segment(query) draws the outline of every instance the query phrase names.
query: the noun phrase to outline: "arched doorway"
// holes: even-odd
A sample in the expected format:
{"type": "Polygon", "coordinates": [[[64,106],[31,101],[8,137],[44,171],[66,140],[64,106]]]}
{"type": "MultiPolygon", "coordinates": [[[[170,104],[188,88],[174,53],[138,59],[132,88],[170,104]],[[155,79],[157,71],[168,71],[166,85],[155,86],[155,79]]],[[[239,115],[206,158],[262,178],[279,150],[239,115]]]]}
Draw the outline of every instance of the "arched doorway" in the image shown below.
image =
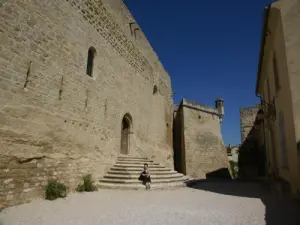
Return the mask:
{"type": "Polygon", "coordinates": [[[121,135],[121,146],[120,153],[123,154],[127,155],[129,152],[129,145],[131,129],[132,123],[132,119],[130,115],[129,114],[125,114],[122,120],[121,135]]]}

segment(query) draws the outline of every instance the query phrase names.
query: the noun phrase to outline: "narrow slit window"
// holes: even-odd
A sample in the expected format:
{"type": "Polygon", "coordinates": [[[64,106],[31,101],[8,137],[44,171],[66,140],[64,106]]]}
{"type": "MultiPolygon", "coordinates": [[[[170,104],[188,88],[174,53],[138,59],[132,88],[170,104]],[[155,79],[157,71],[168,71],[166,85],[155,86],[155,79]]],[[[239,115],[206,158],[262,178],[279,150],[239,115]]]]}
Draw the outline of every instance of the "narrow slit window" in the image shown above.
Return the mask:
{"type": "Polygon", "coordinates": [[[91,77],[92,77],[93,73],[94,61],[95,55],[96,57],[96,52],[95,48],[91,47],[90,47],[88,51],[88,56],[87,65],[86,74],[91,77]]]}
{"type": "Polygon", "coordinates": [[[155,86],[154,84],[153,91],[153,95],[156,95],[158,91],[156,84],[155,86]]]}

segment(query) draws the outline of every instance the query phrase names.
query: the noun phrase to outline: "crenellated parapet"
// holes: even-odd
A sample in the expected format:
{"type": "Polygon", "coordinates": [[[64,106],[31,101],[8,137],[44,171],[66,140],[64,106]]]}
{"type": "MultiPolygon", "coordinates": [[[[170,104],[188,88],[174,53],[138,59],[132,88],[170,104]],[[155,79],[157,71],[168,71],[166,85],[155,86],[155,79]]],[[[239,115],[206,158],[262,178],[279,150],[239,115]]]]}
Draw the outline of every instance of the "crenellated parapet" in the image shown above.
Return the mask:
{"type": "Polygon", "coordinates": [[[219,103],[217,105],[218,99],[216,102],[216,107],[212,107],[207,105],[197,103],[197,102],[191,100],[183,99],[181,105],[185,107],[191,108],[196,110],[211,114],[216,115],[221,119],[223,118],[224,114],[224,110],[223,101],[221,106],[219,103]]]}

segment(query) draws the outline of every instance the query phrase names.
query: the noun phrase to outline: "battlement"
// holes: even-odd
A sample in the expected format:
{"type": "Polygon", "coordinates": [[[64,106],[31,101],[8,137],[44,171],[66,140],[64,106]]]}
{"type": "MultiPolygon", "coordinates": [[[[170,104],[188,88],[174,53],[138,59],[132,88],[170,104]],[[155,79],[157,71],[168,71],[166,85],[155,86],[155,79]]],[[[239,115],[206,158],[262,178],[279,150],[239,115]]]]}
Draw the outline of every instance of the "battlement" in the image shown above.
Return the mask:
{"type": "Polygon", "coordinates": [[[212,114],[219,115],[218,109],[217,109],[213,107],[197,103],[197,102],[185,99],[183,99],[181,103],[182,106],[185,107],[191,108],[197,110],[212,114]]]}
{"type": "Polygon", "coordinates": [[[260,108],[260,104],[255,104],[257,105],[242,108],[240,108],[240,112],[243,112],[256,111],[260,108]]]}

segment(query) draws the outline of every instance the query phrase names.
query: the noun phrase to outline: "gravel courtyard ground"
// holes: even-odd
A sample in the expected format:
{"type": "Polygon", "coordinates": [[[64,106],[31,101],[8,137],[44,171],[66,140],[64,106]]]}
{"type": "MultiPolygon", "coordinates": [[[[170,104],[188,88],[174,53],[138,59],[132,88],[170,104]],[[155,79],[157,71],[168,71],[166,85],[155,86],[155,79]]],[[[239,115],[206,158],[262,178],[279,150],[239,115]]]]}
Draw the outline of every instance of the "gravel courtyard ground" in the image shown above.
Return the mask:
{"type": "Polygon", "coordinates": [[[300,225],[300,218],[299,220],[300,209],[298,203],[281,197],[277,195],[268,195],[266,191],[259,183],[223,182],[201,182],[192,188],[184,188],[176,190],[160,191],[132,191],[110,190],[100,190],[94,193],[74,194],[70,195],[65,199],[60,199],[55,201],[37,200],[30,203],[8,208],[2,211],[0,215],[0,225],[105,225],[142,225],[231,225],[300,225]]]}

